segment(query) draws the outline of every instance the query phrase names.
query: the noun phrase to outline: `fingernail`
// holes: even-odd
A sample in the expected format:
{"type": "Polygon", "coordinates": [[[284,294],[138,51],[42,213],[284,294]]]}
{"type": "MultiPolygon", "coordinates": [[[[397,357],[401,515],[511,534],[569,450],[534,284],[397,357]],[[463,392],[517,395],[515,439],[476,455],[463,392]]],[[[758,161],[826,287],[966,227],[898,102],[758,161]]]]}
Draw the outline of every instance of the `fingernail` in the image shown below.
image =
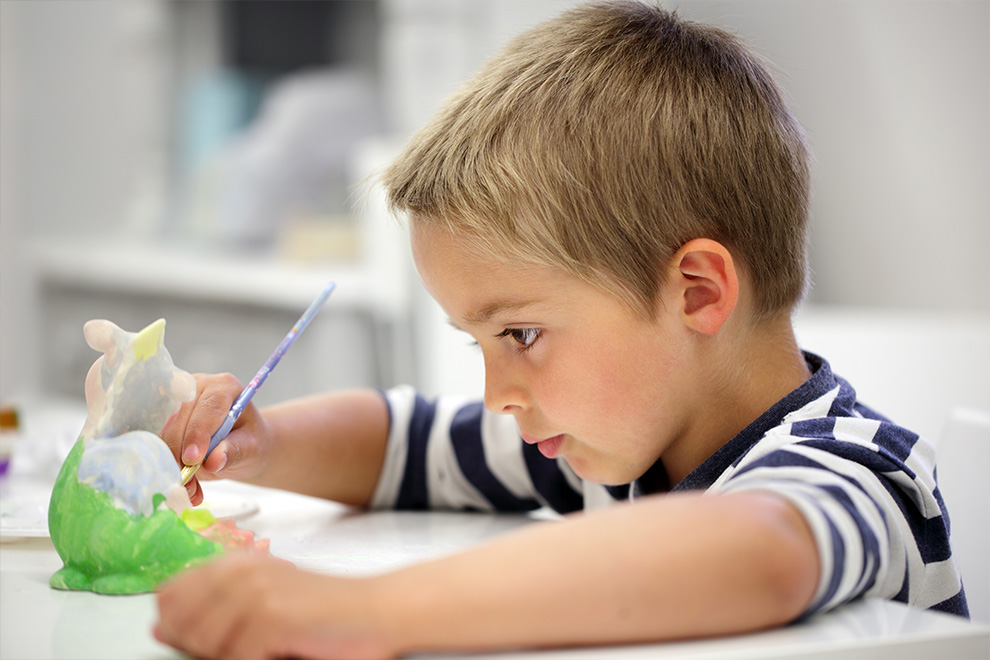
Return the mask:
{"type": "Polygon", "coordinates": [[[227,456],[225,452],[220,456],[218,465],[215,472],[221,471],[225,466],[227,462],[227,456]]]}
{"type": "Polygon", "coordinates": [[[185,465],[196,465],[199,461],[199,451],[198,447],[194,445],[190,445],[183,451],[182,458],[185,465]]]}

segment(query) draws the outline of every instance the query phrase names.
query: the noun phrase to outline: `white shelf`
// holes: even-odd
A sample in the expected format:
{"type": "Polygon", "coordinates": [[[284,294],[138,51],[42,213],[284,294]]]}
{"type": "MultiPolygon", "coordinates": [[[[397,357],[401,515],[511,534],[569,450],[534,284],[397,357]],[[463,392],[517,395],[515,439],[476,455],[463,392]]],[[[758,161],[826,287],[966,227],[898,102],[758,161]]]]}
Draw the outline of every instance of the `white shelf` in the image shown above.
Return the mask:
{"type": "Polygon", "coordinates": [[[377,288],[369,284],[370,271],[352,264],[330,265],[311,265],[295,263],[270,255],[226,254],[199,249],[143,242],[74,242],[45,240],[31,243],[30,250],[37,276],[43,282],[135,294],[162,296],[201,301],[217,300],[232,304],[241,304],[287,310],[304,310],[330,280],[338,283],[331,302],[335,308],[373,312],[380,307],[374,293],[377,288]]]}
{"type": "Polygon", "coordinates": [[[387,269],[372,260],[332,263],[293,262],[276,254],[229,253],[165,243],[52,239],[27,243],[26,274],[37,282],[39,327],[37,367],[42,388],[49,394],[71,395],[78,392],[95,355],[81,339],[81,326],[91,318],[108,318],[131,332],[157,318],[167,318],[168,328],[166,343],[179,367],[195,372],[231,372],[246,381],[329,280],[338,285],[315,323],[263,391],[262,402],[273,402],[328,389],[385,386],[412,378],[405,333],[408,308],[402,283],[379,272],[387,269]]]}

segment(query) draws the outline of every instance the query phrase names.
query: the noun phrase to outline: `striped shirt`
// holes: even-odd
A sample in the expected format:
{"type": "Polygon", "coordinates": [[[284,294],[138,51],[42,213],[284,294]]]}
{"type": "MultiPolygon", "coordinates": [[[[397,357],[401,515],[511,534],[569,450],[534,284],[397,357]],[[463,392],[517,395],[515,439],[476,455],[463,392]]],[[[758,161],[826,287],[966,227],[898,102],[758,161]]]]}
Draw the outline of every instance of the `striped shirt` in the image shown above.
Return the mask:
{"type": "Polygon", "coordinates": [[[671,489],[660,461],[635,482],[621,487],[607,487],[580,480],[563,459],[545,459],[535,446],[523,443],[513,417],[488,413],[480,402],[448,396],[429,401],[407,386],[385,391],[392,417],[385,464],[372,503],[373,507],[408,509],[448,509],[521,512],[546,507],[565,513],[656,493],[698,490],[716,494],[753,490],[774,492],[788,499],[803,513],[815,537],[821,564],[819,586],[805,617],[862,597],[880,597],[968,617],[964,591],[949,548],[949,519],[935,480],[935,454],[932,444],[858,403],[853,387],[832,373],[827,361],[805,352],[813,376],[753,422],[671,489]]]}

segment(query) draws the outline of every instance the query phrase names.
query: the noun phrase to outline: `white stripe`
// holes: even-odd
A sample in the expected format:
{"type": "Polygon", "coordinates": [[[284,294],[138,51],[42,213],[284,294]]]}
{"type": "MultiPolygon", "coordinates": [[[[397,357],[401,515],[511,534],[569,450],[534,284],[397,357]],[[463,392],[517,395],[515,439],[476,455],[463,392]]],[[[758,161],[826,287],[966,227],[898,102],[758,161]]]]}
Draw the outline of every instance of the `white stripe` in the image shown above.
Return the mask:
{"type": "Polygon", "coordinates": [[[414,407],[416,393],[414,387],[403,385],[386,391],[385,395],[390,409],[391,416],[389,433],[383,465],[377,484],[369,505],[372,508],[393,508],[397,500],[408,451],[408,428],[414,407]]]}
{"type": "MultiPolygon", "coordinates": [[[[920,551],[916,543],[908,543],[904,545],[907,571],[907,578],[909,582],[908,599],[909,604],[915,604],[924,586],[924,579],[925,565],[921,556],[920,551]]],[[[900,518],[904,525],[902,532],[907,538],[911,538],[911,533],[906,523],[900,518]]]]}
{"type": "Polygon", "coordinates": [[[929,608],[958,594],[962,586],[959,574],[954,562],[950,559],[945,561],[933,562],[925,566],[924,573],[924,580],[918,591],[917,599],[912,604],[921,608],[929,608]]]}
{"type": "Polygon", "coordinates": [[[587,511],[601,509],[617,504],[619,502],[613,498],[603,485],[588,481],[583,481],[583,486],[582,490],[583,498],[583,510],[587,511]]]}
{"type": "MultiPolygon", "coordinates": [[[[875,584],[863,594],[867,597],[891,598],[900,592],[906,575],[907,556],[904,542],[891,545],[894,549],[888,552],[886,558],[886,570],[879,573],[875,584]]],[[[889,513],[891,509],[885,509],[889,513]]]]}
{"type": "Polygon", "coordinates": [[[833,431],[834,439],[870,449],[877,453],[879,448],[874,441],[875,436],[881,424],[881,421],[863,418],[839,417],[834,420],[833,431]]]}
{"type": "Polygon", "coordinates": [[[482,413],[481,436],[487,464],[494,477],[515,496],[522,499],[535,497],[535,489],[526,466],[523,451],[524,442],[522,442],[516,420],[510,415],[495,414],[486,410],[482,413]]]}
{"type": "Polygon", "coordinates": [[[913,447],[911,452],[905,461],[905,465],[916,475],[915,486],[923,496],[919,504],[919,508],[927,518],[933,518],[941,515],[941,510],[934,496],[936,485],[935,477],[936,451],[934,445],[924,438],[920,436],[913,447]]]}

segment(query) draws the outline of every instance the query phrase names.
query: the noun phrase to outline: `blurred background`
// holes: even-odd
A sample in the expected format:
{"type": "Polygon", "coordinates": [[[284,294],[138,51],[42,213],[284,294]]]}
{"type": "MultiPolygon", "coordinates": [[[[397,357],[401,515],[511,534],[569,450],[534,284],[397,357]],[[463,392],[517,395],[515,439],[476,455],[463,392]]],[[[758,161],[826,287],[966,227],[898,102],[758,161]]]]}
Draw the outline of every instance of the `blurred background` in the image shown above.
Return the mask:
{"type": "MultiPolygon", "coordinates": [[[[160,317],[167,318],[166,343],[178,365],[190,371],[230,371],[247,382],[327,280],[338,280],[338,290],[257,397],[259,404],[333,387],[414,384],[427,392],[482,392],[481,360],[466,336],[453,332],[420,286],[411,265],[404,230],[384,213],[380,191],[361,183],[387,160],[455,87],[513,34],[576,3],[568,0],[1,0],[0,22],[0,402],[15,406],[54,401],[81,402],[85,373],[97,355],[82,341],[83,322],[106,317],[133,332],[160,317]]],[[[871,404],[927,435],[936,436],[950,407],[990,408],[990,2],[968,1],[665,1],[687,17],[713,22],[736,32],[775,64],[817,155],[811,255],[814,287],[796,319],[804,347],[826,355],[871,404]]]]}

